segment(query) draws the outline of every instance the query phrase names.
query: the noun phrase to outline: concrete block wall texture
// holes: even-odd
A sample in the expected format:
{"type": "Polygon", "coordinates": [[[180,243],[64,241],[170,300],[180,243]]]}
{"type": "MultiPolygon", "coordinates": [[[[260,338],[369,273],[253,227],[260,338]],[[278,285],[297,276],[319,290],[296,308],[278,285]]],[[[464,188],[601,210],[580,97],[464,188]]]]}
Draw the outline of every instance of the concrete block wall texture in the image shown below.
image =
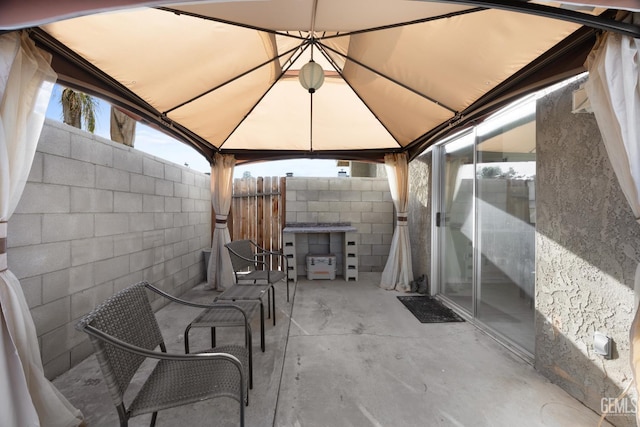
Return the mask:
{"type": "MultiPolygon", "coordinates": [[[[77,332],[74,327],[79,318],[116,291],[141,280],[146,280],[175,295],[179,295],[204,280],[205,274],[202,250],[210,247],[211,225],[210,182],[209,176],[53,121],[46,121],[25,191],[8,225],[8,260],[10,268],[20,280],[36,326],[46,376],[52,378],[66,371],[93,352],[85,333],[77,332]]],[[[156,309],[166,302],[159,298],[153,301],[156,309]]]]}
{"type": "MultiPolygon", "coordinates": [[[[350,222],[358,231],[358,271],[379,272],[383,270],[389,253],[394,226],[394,208],[386,178],[324,178],[286,177],[286,223],[323,223],[350,222]]],[[[311,244],[322,244],[322,240],[316,242],[317,236],[306,237],[299,235],[297,244],[302,252],[297,254],[300,266],[304,268],[305,242],[309,245],[308,239],[312,239],[311,244]]]]}
{"type": "MultiPolygon", "coordinates": [[[[599,413],[602,398],[614,398],[631,380],[629,334],[634,308],[633,286],[635,270],[640,258],[640,229],[622,192],[607,155],[593,114],[571,114],[572,92],[579,87],[579,81],[538,100],[537,109],[537,155],[536,298],[536,368],[579,400],[599,413]],[[596,330],[610,336],[615,343],[614,358],[608,361],[593,352],[593,337],[596,330]]],[[[607,419],[618,426],[635,426],[635,417],[618,415],[607,419]]]]}

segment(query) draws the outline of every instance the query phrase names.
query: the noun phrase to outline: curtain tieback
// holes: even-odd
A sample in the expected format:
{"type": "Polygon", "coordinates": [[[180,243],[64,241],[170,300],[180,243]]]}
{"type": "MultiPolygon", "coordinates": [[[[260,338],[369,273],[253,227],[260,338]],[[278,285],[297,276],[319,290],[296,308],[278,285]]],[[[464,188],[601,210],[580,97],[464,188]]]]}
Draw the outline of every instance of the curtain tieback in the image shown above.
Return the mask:
{"type": "Polygon", "coordinates": [[[6,221],[0,221],[0,272],[4,271],[8,269],[7,262],[7,253],[6,255],[7,247],[7,229],[8,229],[6,221]]]}
{"type": "Polygon", "coordinates": [[[397,225],[400,226],[407,226],[408,224],[408,216],[406,212],[401,212],[397,213],[397,225]]]}
{"type": "Polygon", "coordinates": [[[215,228],[217,228],[222,229],[227,228],[227,220],[228,216],[226,215],[216,215],[215,218],[215,228]]]}

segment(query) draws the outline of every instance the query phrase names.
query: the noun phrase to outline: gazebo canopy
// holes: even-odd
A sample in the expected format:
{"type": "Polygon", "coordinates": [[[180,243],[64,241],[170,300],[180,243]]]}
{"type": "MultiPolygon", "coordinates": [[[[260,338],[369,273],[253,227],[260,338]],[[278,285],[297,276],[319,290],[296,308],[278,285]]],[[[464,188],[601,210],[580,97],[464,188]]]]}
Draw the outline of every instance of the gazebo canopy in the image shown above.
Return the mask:
{"type": "MultiPolygon", "coordinates": [[[[616,21],[616,10],[569,5],[565,3],[509,1],[297,0],[160,2],[132,0],[62,1],[40,1],[0,6],[0,29],[27,29],[40,46],[54,54],[53,66],[62,83],[100,96],[130,111],[134,116],[193,146],[210,161],[216,152],[234,154],[239,161],[310,157],[380,161],[385,153],[407,151],[411,158],[446,134],[470,124],[517,96],[585,70],[583,64],[599,30],[611,30],[640,37],[640,27],[616,21]],[[311,95],[298,82],[299,69],[312,58],[324,68],[324,85],[311,95]]],[[[637,1],[617,1],[617,8],[633,10],[640,8],[637,1]]]]}

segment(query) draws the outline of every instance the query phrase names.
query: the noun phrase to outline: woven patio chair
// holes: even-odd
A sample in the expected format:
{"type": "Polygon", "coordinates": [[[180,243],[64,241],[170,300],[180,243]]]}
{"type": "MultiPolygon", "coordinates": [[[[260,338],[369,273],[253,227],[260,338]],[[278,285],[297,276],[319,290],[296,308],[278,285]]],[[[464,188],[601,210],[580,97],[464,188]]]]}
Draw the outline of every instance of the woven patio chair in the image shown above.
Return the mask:
{"type": "Polygon", "coordinates": [[[244,406],[248,404],[246,367],[248,363],[248,350],[241,346],[220,346],[215,352],[203,352],[189,355],[168,353],[147,294],[147,289],[177,302],[196,307],[210,307],[205,304],[190,303],[171,296],[145,282],[140,282],[115,294],[79,321],[76,327],[89,335],[111,397],[117,409],[121,427],[127,426],[130,418],[140,415],[152,413],[151,426],[155,426],[157,411],[219,397],[229,397],[239,402],[239,424],[244,427],[244,406]],[[159,359],[157,363],[138,392],[127,406],[124,397],[133,377],[147,358],[159,359]]]}
{"type": "Polygon", "coordinates": [[[235,240],[225,245],[229,251],[230,256],[236,280],[236,283],[240,284],[248,281],[257,284],[270,284],[273,290],[273,285],[286,278],[287,302],[289,301],[289,278],[288,259],[282,252],[269,251],[261,247],[251,240],[246,239],[244,240],[235,240]],[[280,258],[284,271],[270,269],[274,264],[274,258],[280,258]]]}

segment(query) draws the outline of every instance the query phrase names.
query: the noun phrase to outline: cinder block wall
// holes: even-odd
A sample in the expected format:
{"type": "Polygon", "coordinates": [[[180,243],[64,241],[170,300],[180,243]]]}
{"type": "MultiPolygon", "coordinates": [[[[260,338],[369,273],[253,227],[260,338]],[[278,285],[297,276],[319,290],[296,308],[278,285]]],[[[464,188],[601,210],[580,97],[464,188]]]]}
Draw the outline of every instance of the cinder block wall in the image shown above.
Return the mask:
{"type": "MultiPolygon", "coordinates": [[[[146,280],[177,296],[205,279],[202,249],[210,247],[211,217],[209,176],[174,164],[53,121],[46,121],[27,185],[22,198],[8,225],[8,262],[10,268],[20,280],[36,326],[46,375],[52,378],[64,372],[93,352],[85,335],[76,331],[73,327],[79,318],[116,291],[141,280],[146,280]]],[[[157,310],[163,301],[158,299],[154,302],[157,310]]]]}
{"type": "MultiPolygon", "coordinates": [[[[287,177],[286,182],[286,223],[325,223],[348,222],[358,230],[359,243],[358,241],[359,271],[378,272],[383,270],[388,256],[394,228],[394,210],[387,179],[383,178],[319,178],[287,177]]],[[[297,258],[304,263],[304,255],[297,258]]]]}

